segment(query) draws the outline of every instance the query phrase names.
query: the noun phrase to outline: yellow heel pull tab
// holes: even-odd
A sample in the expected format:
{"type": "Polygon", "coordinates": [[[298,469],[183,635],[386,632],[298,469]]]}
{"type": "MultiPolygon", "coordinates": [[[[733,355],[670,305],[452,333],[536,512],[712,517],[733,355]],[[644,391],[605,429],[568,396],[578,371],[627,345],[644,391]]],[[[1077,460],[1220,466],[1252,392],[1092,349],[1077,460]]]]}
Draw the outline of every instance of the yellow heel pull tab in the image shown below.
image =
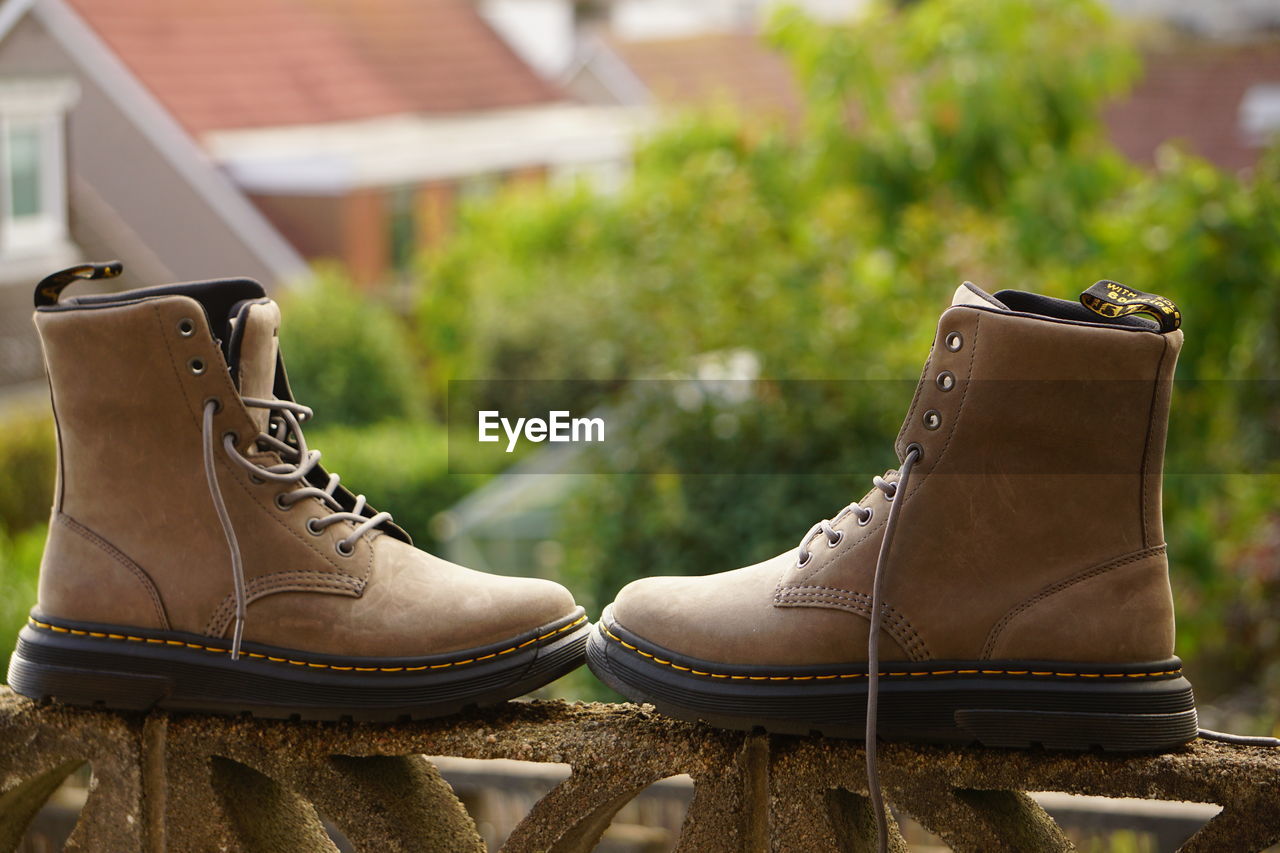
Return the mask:
{"type": "Polygon", "coordinates": [[[1180,328],[1181,314],[1175,303],[1165,297],[1135,290],[1110,280],[1100,280],[1080,295],[1080,301],[1084,306],[1102,317],[1113,319],[1140,313],[1148,314],[1156,320],[1162,333],[1170,332],[1180,328]]]}
{"type": "Polygon", "coordinates": [[[68,286],[78,280],[92,280],[118,277],[123,271],[123,264],[117,260],[100,263],[87,263],[61,270],[50,275],[41,280],[35,288],[34,303],[37,308],[51,306],[57,304],[61,292],[68,286]]]}

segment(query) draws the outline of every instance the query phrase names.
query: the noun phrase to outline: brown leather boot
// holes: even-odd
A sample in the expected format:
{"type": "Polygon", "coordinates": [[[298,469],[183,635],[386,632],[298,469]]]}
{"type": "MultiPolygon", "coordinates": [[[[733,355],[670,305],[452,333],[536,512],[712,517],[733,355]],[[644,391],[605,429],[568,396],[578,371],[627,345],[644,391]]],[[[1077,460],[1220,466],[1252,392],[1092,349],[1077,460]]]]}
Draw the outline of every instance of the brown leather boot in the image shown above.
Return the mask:
{"type": "Polygon", "coordinates": [[[58,484],[36,606],[10,663],[9,684],[31,698],[125,709],[162,708],[316,718],[390,719],[446,714],[470,705],[500,702],[545,684],[581,664],[589,623],[567,589],[546,580],[486,575],[415,550],[407,534],[324,471],[302,433],[312,411],[293,401],[277,347],[280,310],[254,281],[236,279],[175,285],[59,301],[60,290],[74,280],[119,274],[119,264],[81,266],[47,278],[37,290],[35,319],[44,347],[58,431],[58,484]]]}
{"type": "Polygon", "coordinates": [[[861,737],[866,733],[868,693],[880,695],[879,734],[887,739],[1114,750],[1159,750],[1197,736],[1192,690],[1173,655],[1174,623],[1161,514],[1162,463],[1174,366],[1182,341],[1177,310],[1169,301],[1101,281],[1082,296],[1084,305],[1011,290],[992,295],[964,284],[939,322],[931,354],[895,446],[901,467],[876,479],[870,494],[810,529],[798,548],[756,565],[710,576],[646,578],[624,588],[591,635],[588,664],[604,682],[630,698],[678,716],[729,727],[861,737]]]}

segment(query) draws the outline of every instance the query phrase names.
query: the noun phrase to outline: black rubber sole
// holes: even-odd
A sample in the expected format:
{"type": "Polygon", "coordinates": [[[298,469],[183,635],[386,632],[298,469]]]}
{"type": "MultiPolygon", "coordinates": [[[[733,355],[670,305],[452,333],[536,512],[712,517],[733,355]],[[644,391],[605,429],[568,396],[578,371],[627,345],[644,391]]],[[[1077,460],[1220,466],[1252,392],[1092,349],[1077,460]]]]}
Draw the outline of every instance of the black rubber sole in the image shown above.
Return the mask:
{"type": "Polygon", "coordinates": [[[486,647],[422,658],[349,658],[243,643],[240,660],[231,660],[226,642],[191,634],[41,620],[35,616],[21,631],[9,665],[8,684],[17,692],[32,699],[72,705],[138,711],[155,709],[317,720],[393,721],[442,716],[473,707],[494,705],[534,690],[577,668],[583,662],[590,625],[580,607],[574,613],[538,629],[486,647]]]}
{"type": "MultiPolygon", "coordinates": [[[[1192,687],[1180,674],[1181,662],[1174,658],[1164,661],[1127,665],[1091,665],[1036,661],[937,661],[881,665],[878,730],[882,740],[1003,747],[1132,752],[1167,751],[1193,740],[1198,732],[1192,687]]],[[[866,666],[731,666],[693,659],[659,648],[612,622],[607,613],[591,632],[587,654],[589,667],[600,680],[632,701],[652,704],[659,712],[724,728],[863,739],[865,730],[866,666]]]]}

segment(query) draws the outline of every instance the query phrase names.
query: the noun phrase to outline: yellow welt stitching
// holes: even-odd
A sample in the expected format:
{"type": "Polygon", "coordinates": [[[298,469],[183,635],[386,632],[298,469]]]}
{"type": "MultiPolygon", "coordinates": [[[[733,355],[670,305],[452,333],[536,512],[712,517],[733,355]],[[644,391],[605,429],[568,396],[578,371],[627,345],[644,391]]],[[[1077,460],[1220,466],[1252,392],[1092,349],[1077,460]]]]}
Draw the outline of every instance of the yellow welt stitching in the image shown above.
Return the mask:
{"type": "MultiPolygon", "coordinates": [[[[1036,676],[1099,678],[1140,678],[1179,675],[1181,670],[1174,670],[1140,673],[1100,673],[1012,670],[987,670],[967,669],[963,670],[897,671],[878,674],[882,676],[912,677],[981,674],[985,675],[1036,676]]],[[[854,673],[808,676],[750,676],[705,672],[680,665],[657,657],[620,638],[601,624],[602,633],[626,648],[659,664],[696,675],[735,680],[772,681],[795,681],[863,678],[863,673],[854,673]]]]}
{"type": "MultiPolygon", "coordinates": [[[[331,669],[340,671],[379,672],[419,671],[427,669],[440,669],[483,661],[513,652],[577,627],[587,621],[585,614],[572,622],[514,646],[489,654],[465,660],[430,666],[426,665],[410,667],[363,667],[341,666],[269,656],[252,652],[244,652],[249,657],[320,669],[331,669]]],[[[59,633],[161,645],[175,646],[217,653],[228,653],[228,649],[174,640],[112,633],[93,632],[54,625],[29,617],[29,623],[35,627],[59,633]]]]}

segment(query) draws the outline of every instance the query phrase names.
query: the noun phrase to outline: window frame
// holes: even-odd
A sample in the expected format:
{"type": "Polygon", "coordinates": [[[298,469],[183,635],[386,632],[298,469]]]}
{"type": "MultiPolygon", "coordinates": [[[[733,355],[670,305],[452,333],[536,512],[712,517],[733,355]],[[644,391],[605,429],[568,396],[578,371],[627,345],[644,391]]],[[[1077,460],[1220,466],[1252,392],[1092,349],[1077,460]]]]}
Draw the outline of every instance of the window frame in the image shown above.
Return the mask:
{"type": "Polygon", "coordinates": [[[66,135],[67,113],[78,98],[79,90],[74,80],[60,78],[0,77],[0,258],[26,257],[53,254],[65,249],[69,244],[68,175],[66,135]],[[11,131],[19,127],[35,127],[37,134],[37,170],[39,210],[36,214],[17,217],[13,215],[11,131]]]}

